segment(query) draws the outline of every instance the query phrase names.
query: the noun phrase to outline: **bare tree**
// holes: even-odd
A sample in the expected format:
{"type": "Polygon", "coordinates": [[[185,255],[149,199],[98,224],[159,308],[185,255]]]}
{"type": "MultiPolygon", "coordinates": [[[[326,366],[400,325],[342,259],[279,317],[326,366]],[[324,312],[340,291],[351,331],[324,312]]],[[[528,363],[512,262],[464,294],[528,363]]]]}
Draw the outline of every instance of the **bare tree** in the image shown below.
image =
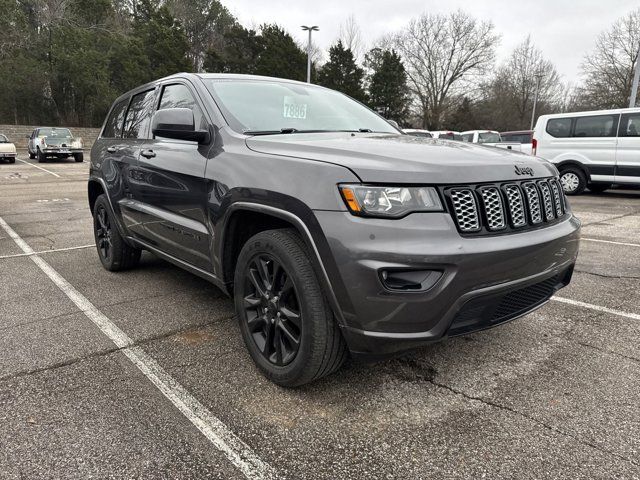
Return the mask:
{"type": "Polygon", "coordinates": [[[364,49],[364,44],[360,27],[356,20],[355,15],[351,14],[340,26],[339,30],[338,39],[341,41],[345,48],[351,50],[357,60],[361,60],[364,49]]]}
{"type": "Polygon", "coordinates": [[[406,67],[410,85],[419,106],[422,127],[436,129],[441,127],[444,115],[451,105],[451,99],[466,93],[475,79],[487,72],[493,64],[495,56],[495,48],[499,40],[491,22],[481,22],[459,10],[448,15],[436,14],[424,14],[410,22],[407,28],[391,36],[388,43],[402,56],[406,67]]]}
{"type": "Polygon", "coordinates": [[[638,60],[638,49],[640,45],[640,9],[636,9],[618,20],[609,29],[598,36],[594,50],[586,56],[582,65],[582,71],[584,83],[580,90],[582,98],[582,102],[586,108],[607,108],[626,107],[629,101],[635,65],[638,60]]]}

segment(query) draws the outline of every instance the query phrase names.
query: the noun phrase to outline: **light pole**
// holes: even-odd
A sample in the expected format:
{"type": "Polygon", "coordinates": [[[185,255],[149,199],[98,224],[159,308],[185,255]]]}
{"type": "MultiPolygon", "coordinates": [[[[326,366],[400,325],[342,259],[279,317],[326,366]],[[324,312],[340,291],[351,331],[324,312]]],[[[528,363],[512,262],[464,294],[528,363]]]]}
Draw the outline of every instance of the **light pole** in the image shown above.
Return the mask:
{"type": "Polygon", "coordinates": [[[539,91],[541,80],[544,75],[540,72],[534,75],[536,79],[536,87],[535,91],[533,107],[531,119],[530,130],[533,130],[534,126],[535,116],[538,98],[539,91]]]}
{"type": "Polygon", "coordinates": [[[307,56],[308,54],[307,63],[307,83],[311,83],[311,64],[312,32],[314,31],[318,31],[320,27],[316,26],[301,26],[303,31],[308,31],[308,41],[307,56]]]}
{"type": "Polygon", "coordinates": [[[631,92],[629,108],[634,108],[636,105],[636,98],[639,84],[640,76],[640,47],[636,59],[636,65],[634,77],[632,85],[632,90],[631,92]]]}

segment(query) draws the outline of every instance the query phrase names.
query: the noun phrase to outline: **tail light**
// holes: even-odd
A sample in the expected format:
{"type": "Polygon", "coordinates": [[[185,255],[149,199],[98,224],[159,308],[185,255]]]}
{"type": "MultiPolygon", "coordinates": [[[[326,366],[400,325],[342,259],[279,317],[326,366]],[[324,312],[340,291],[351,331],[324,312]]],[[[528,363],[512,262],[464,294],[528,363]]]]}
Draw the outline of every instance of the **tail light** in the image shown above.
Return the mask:
{"type": "Polygon", "coordinates": [[[532,154],[535,156],[537,153],[537,140],[534,138],[532,138],[532,154]]]}

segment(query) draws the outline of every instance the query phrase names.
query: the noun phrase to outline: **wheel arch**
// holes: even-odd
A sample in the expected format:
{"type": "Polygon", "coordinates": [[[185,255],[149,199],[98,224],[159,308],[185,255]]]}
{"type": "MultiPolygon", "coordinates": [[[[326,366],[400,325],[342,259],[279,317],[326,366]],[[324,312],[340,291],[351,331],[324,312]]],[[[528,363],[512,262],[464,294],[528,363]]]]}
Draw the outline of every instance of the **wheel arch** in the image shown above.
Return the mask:
{"type": "Polygon", "coordinates": [[[265,230],[281,228],[291,228],[299,234],[308,250],[312,264],[318,275],[321,285],[326,293],[333,312],[340,325],[345,325],[344,317],[315,241],[308,228],[301,218],[291,212],[267,205],[247,202],[236,202],[230,206],[221,231],[221,235],[219,261],[221,269],[220,275],[230,294],[233,290],[233,278],[239,254],[246,241],[254,235],[265,230]]]}
{"type": "Polygon", "coordinates": [[[561,173],[568,167],[576,167],[580,169],[585,174],[587,181],[590,181],[590,174],[587,166],[578,160],[568,159],[556,164],[557,169],[561,173]]]}

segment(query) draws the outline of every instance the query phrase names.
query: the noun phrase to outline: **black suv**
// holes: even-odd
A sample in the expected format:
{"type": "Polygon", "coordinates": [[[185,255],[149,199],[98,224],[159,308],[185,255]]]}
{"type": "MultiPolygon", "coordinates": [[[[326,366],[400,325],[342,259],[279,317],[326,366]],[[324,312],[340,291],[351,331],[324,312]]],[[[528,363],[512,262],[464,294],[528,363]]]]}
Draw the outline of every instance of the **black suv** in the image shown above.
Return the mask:
{"type": "Polygon", "coordinates": [[[405,135],[373,111],[340,93],[313,85],[273,78],[215,74],[178,74],[140,87],[116,99],[92,151],[88,191],[99,258],[106,269],[114,271],[134,267],[144,249],[214,283],[234,298],[243,338],[255,363],[272,381],[285,386],[301,385],[337,370],[348,357],[380,358],[451,336],[491,327],[523,315],[544,304],[560,288],[569,284],[578,250],[580,223],[571,213],[560,188],[557,170],[545,160],[488,147],[405,135]]]}

